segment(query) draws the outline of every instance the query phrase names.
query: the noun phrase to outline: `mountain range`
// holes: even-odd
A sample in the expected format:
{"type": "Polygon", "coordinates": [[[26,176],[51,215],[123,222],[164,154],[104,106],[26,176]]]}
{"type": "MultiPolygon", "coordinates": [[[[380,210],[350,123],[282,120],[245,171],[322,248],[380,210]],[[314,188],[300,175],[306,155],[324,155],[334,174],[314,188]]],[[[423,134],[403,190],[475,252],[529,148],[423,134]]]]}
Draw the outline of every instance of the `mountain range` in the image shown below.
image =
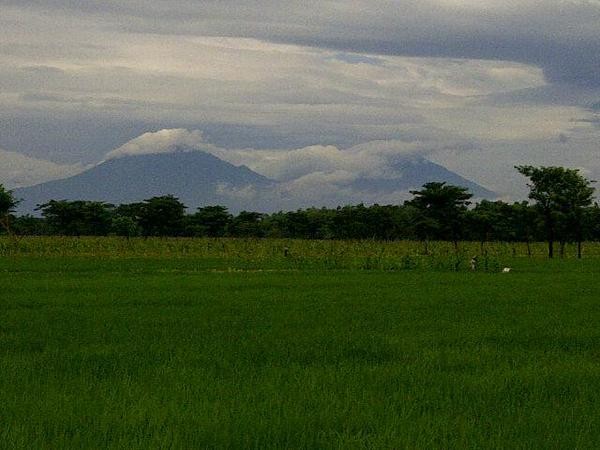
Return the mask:
{"type": "MultiPolygon", "coordinates": [[[[190,208],[219,204],[227,206],[231,211],[250,210],[268,212],[314,206],[338,206],[330,201],[322,205],[309,204],[301,192],[294,191],[287,183],[267,178],[243,165],[236,166],[204,151],[181,148],[173,148],[171,152],[156,154],[126,155],[104,161],[78,174],[69,177],[15,190],[15,196],[20,199],[19,213],[33,213],[37,205],[53,200],[89,200],[104,201],[114,204],[137,202],[155,196],[173,194],[190,208]]],[[[363,193],[367,198],[387,198],[397,192],[415,189],[430,181],[442,181],[466,187],[478,198],[493,198],[494,193],[422,157],[398,157],[390,163],[391,176],[380,178],[361,176],[346,182],[341,188],[356,193],[345,202],[352,203],[363,193]]],[[[335,201],[345,201],[339,198],[335,201]]]]}
{"type": "Polygon", "coordinates": [[[208,153],[199,151],[187,152],[182,151],[165,154],[150,154],[134,156],[126,156],[105,161],[79,174],[66,178],[15,190],[15,196],[21,199],[20,210],[30,212],[38,205],[53,199],[58,200],[86,200],[105,201],[113,204],[130,203],[156,196],[173,194],[190,207],[204,205],[225,204],[233,210],[244,209],[243,197],[236,199],[231,193],[245,190],[262,191],[274,186],[275,182],[250,170],[244,166],[235,166],[208,153]]]}

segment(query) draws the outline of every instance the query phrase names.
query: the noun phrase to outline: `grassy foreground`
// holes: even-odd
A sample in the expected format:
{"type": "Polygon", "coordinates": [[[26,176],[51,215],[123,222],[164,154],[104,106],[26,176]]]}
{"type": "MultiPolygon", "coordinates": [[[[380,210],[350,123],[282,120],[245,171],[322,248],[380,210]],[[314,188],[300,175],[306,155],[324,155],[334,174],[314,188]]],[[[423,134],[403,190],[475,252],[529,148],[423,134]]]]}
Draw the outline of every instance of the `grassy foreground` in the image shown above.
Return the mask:
{"type": "Polygon", "coordinates": [[[247,266],[232,268],[226,260],[190,257],[180,258],[140,255],[136,257],[51,256],[24,253],[0,257],[0,448],[533,448],[596,448],[600,438],[600,305],[600,259],[549,261],[516,257],[508,261],[514,269],[510,274],[435,270],[360,270],[355,268],[247,266]]]}

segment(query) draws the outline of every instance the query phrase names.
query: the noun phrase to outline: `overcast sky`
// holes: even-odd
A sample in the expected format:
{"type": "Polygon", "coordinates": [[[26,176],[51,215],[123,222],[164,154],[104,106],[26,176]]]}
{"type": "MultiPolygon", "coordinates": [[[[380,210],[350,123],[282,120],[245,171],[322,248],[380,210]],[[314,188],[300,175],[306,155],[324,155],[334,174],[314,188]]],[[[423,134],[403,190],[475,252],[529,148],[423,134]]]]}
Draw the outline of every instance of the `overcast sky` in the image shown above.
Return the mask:
{"type": "MultiPolygon", "coordinates": [[[[600,0],[347,0],[336,1],[238,0],[110,0],[98,1],[54,0],[0,0],[0,149],[69,166],[99,162],[110,151],[147,132],[165,129],[187,129],[220,150],[255,149],[257,157],[310,146],[320,148],[380,148],[386,140],[386,152],[416,152],[508,197],[522,196],[524,184],[512,167],[516,164],[558,164],[581,168],[591,177],[600,177],[600,0]]],[[[292,158],[279,158],[292,164],[302,164],[292,158]]]]}

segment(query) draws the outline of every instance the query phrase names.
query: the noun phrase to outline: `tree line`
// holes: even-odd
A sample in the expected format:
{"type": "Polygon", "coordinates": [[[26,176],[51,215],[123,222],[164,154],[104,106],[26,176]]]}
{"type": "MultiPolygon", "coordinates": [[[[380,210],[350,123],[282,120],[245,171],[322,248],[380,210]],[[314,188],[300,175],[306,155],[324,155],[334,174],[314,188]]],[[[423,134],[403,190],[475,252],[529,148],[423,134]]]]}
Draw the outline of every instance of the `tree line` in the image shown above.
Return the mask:
{"type": "Polygon", "coordinates": [[[318,239],[373,239],[384,240],[417,239],[427,243],[432,240],[452,241],[457,247],[459,240],[523,242],[548,241],[548,257],[554,257],[556,243],[562,256],[567,242],[578,242],[578,255],[581,256],[581,242],[585,240],[600,240],[600,207],[593,201],[594,187],[576,168],[517,166],[517,170],[529,179],[529,197],[532,203],[526,201],[511,203],[484,200],[471,205],[472,194],[466,188],[441,182],[426,183],[421,189],[412,191],[413,198],[400,205],[352,205],[333,208],[311,208],[269,214],[247,211],[232,215],[223,205],[204,206],[191,213],[179,199],[171,195],[153,197],[141,202],[117,205],[99,201],[80,201],[52,200],[37,207],[42,217],[28,215],[14,216],[14,210],[19,202],[0,184],[0,226],[6,234],[16,236],[33,235],[103,236],[112,235],[129,237],[142,236],[234,237],[268,237],[318,239]]]}

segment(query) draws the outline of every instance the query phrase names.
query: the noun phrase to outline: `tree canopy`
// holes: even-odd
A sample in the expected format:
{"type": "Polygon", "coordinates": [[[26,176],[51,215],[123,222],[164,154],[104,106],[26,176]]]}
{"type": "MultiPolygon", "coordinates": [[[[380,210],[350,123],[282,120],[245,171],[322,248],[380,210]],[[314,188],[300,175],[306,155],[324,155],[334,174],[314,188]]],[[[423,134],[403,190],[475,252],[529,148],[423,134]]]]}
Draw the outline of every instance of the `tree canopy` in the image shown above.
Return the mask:
{"type": "Polygon", "coordinates": [[[560,242],[562,252],[565,242],[577,242],[580,257],[582,240],[600,240],[600,206],[592,204],[594,191],[593,185],[574,168],[518,166],[518,171],[529,178],[530,198],[533,202],[524,201],[512,203],[484,200],[471,204],[472,195],[466,188],[441,182],[426,183],[421,189],[411,191],[413,198],[401,204],[389,205],[348,205],[335,208],[311,208],[268,214],[250,211],[232,214],[222,205],[206,205],[189,214],[185,205],[176,197],[169,195],[149,198],[143,201],[115,206],[105,202],[53,200],[38,207],[42,217],[26,216],[16,217],[11,214],[17,203],[10,191],[0,187],[0,214],[5,231],[11,218],[10,227],[18,234],[92,235],[145,236],[268,237],[314,239],[378,239],[382,240],[419,239],[424,242],[426,253],[429,240],[449,240],[458,245],[458,240],[480,241],[483,252],[484,243],[490,241],[516,241],[528,243],[546,239],[549,244],[549,255],[553,256],[554,241],[560,242]]]}
{"type": "Polygon", "coordinates": [[[528,185],[530,189],[529,198],[535,201],[536,206],[539,210],[543,218],[546,230],[548,245],[548,254],[551,259],[554,255],[554,242],[558,239],[562,244],[570,238],[574,238],[580,244],[582,239],[583,215],[584,209],[592,204],[594,193],[592,182],[580,174],[578,169],[572,169],[561,167],[548,167],[516,166],[516,169],[530,180],[528,185]]]}
{"type": "Polygon", "coordinates": [[[431,182],[425,184],[421,190],[414,190],[409,192],[415,196],[409,203],[419,211],[418,221],[416,225],[417,232],[423,239],[439,239],[443,236],[448,237],[456,244],[460,237],[462,228],[462,220],[472,197],[467,188],[447,184],[443,182],[431,182]]]}
{"type": "Polygon", "coordinates": [[[11,213],[13,213],[15,208],[19,202],[14,197],[12,191],[8,190],[0,183],[0,225],[6,232],[10,234],[12,233],[10,223],[11,213]]]}

